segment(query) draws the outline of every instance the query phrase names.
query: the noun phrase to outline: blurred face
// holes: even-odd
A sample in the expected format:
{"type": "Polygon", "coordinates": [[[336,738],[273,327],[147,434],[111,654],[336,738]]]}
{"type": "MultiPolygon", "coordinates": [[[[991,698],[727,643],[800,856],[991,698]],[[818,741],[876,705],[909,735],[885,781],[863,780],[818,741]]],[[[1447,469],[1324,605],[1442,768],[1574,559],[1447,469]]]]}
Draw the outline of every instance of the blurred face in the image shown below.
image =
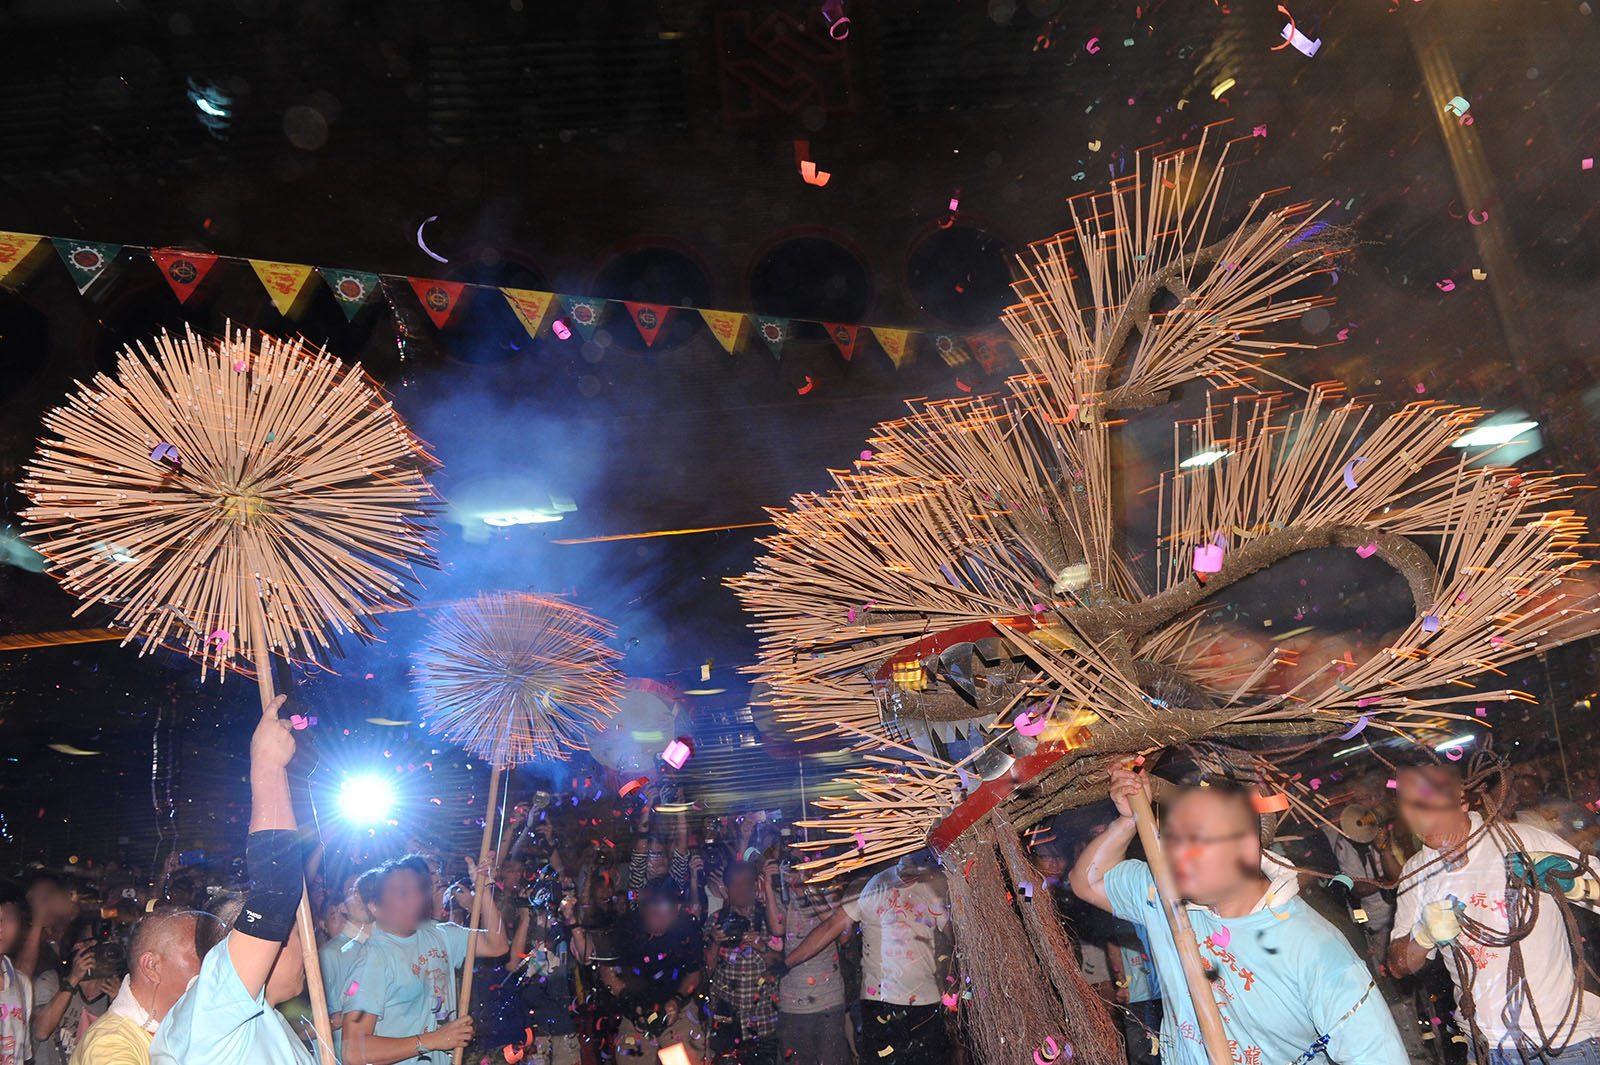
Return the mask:
{"type": "Polygon", "coordinates": [[[515,859],[509,859],[497,870],[496,879],[497,887],[502,891],[508,891],[521,884],[526,878],[527,870],[523,862],[515,859]]]}
{"type": "Polygon", "coordinates": [[[1398,805],[1404,821],[1430,848],[1437,849],[1464,836],[1471,825],[1466,814],[1468,808],[1460,778],[1443,768],[1426,767],[1400,770],[1396,776],[1398,805]]]}
{"type": "Polygon", "coordinates": [[[51,881],[40,881],[31,888],[28,894],[29,901],[35,919],[55,928],[59,933],[61,924],[77,914],[77,906],[61,886],[51,881]]]}
{"type": "Polygon", "coordinates": [[[25,925],[20,908],[14,904],[0,905],[0,954],[10,954],[21,940],[25,925]]]}
{"type": "Polygon", "coordinates": [[[1208,794],[1203,790],[1183,794],[1170,808],[1161,834],[1181,896],[1206,906],[1226,900],[1249,883],[1260,878],[1259,834],[1250,814],[1230,797],[1208,794]]]}
{"type": "Polygon", "coordinates": [[[902,856],[897,865],[898,874],[905,880],[925,880],[942,871],[937,858],[930,848],[924,848],[902,856]]]}
{"type": "Polygon", "coordinates": [[[653,936],[665,935],[672,927],[678,917],[679,907],[677,903],[665,900],[656,900],[646,904],[642,910],[642,921],[647,932],[653,936]]]}
{"type": "Polygon", "coordinates": [[[1058,881],[1062,878],[1066,870],[1067,864],[1064,855],[1053,852],[1043,852],[1035,855],[1034,864],[1045,877],[1058,881]]]}
{"type": "Polygon", "coordinates": [[[747,866],[739,866],[729,870],[726,877],[726,883],[728,894],[728,903],[734,907],[743,908],[753,905],[756,897],[756,876],[754,870],[747,866]]]}
{"type": "Polygon", "coordinates": [[[1508,804],[1512,810],[1531,810],[1538,807],[1542,798],[1540,786],[1536,780],[1527,776],[1518,776],[1513,783],[1508,804]]]}
{"type": "Polygon", "coordinates": [[[386,931],[407,936],[415,930],[427,911],[430,900],[418,874],[408,869],[399,869],[389,874],[383,882],[375,909],[378,922],[386,931]]]}
{"type": "Polygon", "coordinates": [[[652,842],[647,844],[646,852],[648,877],[665,876],[669,870],[670,858],[666,846],[661,843],[652,842]]]}

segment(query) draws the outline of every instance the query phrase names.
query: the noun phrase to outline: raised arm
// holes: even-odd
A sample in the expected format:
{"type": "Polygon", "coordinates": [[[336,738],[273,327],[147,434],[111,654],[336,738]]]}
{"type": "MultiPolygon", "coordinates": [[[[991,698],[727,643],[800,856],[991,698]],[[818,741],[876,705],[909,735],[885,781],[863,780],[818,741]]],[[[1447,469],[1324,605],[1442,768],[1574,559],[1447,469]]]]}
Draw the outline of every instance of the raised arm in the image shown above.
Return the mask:
{"type": "Polygon", "coordinates": [[[266,996],[268,1004],[275,1007],[296,998],[305,987],[304,955],[298,941],[293,936],[280,949],[279,955],[266,984],[266,996]]]}
{"type": "MultiPolygon", "coordinates": [[[[483,889],[486,893],[480,912],[480,917],[484,926],[481,930],[478,952],[479,957],[490,958],[506,954],[509,949],[509,940],[503,913],[496,897],[493,870],[484,870],[483,889]]],[[[470,857],[467,862],[476,885],[478,873],[470,857]]]]}
{"type": "Polygon", "coordinates": [[[303,888],[300,845],[287,776],[287,766],[296,751],[291,725],[277,716],[287,697],[280,694],[264,709],[251,740],[250,782],[252,807],[246,847],[247,870],[255,884],[227,941],[228,957],[247,993],[254,999],[265,988],[292,928],[303,888]]]}
{"type": "Polygon", "coordinates": [[[833,941],[849,928],[853,922],[841,906],[813,929],[806,938],[782,959],[782,965],[786,968],[791,968],[812,958],[833,945],[833,941]]]}
{"type": "Polygon", "coordinates": [[[30,980],[37,975],[38,959],[45,932],[53,926],[59,928],[76,912],[68,896],[53,880],[41,879],[30,888],[27,896],[31,915],[27,930],[12,956],[13,968],[24,978],[30,980]]]}
{"type": "Polygon", "coordinates": [[[1124,859],[1137,830],[1128,797],[1142,790],[1148,799],[1150,792],[1148,770],[1137,774],[1121,765],[1111,768],[1110,796],[1119,816],[1106,830],[1089,842],[1069,874],[1069,882],[1074,894],[1083,900],[1109,912],[1114,910],[1104,888],[1104,877],[1109,870],[1124,859]]]}
{"type": "Polygon", "coordinates": [[[768,859],[764,864],[761,885],[770,936],[783,937],[785,929],[785,912],[781,900],[780,884],[781,870],[777,859],[768,859]]]}
{"type": "Polygon", "coordinates": [[[527,963],[531,952],[529,947],[531,924],[531,910],[520,907],[516,930],[513,934],[510,946],[511,955],[507,963],[507,970],[519,969],[527,963]]]}
{"type": "Polygon", "coordinates": [[[92,967],[94,956],[94,947],[85,946],[78,949],[73,959],[69,973],[58,981],[56,989],[49,999],[36,999],[31,1023],[33,1039],[37,1042],[47,1040],[55,1033],[68,1006],[92,967]]]}

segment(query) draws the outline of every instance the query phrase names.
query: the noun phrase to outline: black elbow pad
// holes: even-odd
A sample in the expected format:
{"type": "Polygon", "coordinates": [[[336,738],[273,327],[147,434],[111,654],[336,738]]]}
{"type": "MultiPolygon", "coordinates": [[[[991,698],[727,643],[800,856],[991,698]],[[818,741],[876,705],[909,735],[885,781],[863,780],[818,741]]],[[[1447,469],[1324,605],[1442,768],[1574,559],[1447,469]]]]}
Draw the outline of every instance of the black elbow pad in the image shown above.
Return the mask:
{"type": "Polygon", "coordinates": [[[247,838],[246,851],[247,869],[255,884],[235,922],[235,929],[254,938],[282,943],[286,941],[295,921],[296,912],[304,890],[299,837],[297,832],[289,830],[270,830],[251,833],[247,838]]]}

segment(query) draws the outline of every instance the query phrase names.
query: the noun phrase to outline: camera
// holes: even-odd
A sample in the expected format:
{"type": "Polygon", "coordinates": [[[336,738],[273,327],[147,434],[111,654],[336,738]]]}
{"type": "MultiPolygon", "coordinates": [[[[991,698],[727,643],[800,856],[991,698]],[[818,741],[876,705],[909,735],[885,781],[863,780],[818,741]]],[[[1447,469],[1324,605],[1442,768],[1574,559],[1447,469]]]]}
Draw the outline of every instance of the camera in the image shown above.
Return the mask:
{"type": "Polygon", "coordinates": [[[737,946],[750,929],[750,922],[748,918],[741,914],[724,910],[720,918],[718,927],[721,935],[721,945],[727,947],[737,946]]]}
{"type": "Polygon", "coordinates": [[[85,978],[91,980],[118,980],[127,975],[127,954],[125,948],[118,938],[104,938],[94,947],[92,964],[85,978]]]}

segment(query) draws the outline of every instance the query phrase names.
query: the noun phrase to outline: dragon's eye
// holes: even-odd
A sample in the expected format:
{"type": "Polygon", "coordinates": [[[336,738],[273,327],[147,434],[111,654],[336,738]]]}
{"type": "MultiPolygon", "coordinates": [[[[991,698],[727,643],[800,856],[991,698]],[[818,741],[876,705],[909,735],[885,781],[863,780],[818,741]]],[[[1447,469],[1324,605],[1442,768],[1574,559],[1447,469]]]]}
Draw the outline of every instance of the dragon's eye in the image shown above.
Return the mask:
{"type": "Polygon", "coordinates": [[[912,660],[894,663],[891,676],[892,681],[900,690],[917,691],[927,690],[928,685],[928,673],[921,661],[912,660]]]}

